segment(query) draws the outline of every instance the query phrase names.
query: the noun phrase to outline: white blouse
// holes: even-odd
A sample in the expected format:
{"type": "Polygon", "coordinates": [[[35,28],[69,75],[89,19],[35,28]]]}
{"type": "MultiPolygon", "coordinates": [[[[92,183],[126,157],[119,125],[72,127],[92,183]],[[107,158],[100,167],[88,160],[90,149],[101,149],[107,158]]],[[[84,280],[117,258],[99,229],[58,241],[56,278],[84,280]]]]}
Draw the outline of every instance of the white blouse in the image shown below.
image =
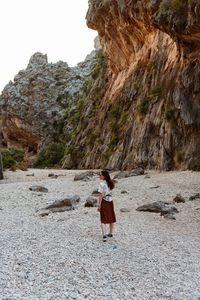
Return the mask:
{"type": "Polygon", "coordinates": [[[102,194],[103,194],[103,199],[109,202],[113,201],[112,200],[112,192],[110,188],[108,186],[106,180],[102,180],[104,181],[101,181],[98,188],[98,192],[102,194]]]}

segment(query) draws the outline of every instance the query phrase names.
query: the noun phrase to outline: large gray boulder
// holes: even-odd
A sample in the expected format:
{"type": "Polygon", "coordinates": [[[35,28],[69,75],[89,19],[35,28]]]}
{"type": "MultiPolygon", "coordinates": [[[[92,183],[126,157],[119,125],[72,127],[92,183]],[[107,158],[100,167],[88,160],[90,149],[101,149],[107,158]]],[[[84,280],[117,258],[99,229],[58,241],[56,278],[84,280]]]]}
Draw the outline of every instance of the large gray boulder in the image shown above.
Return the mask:
{"type": "Polygon", "coordinates": [[[93,171],[88,171],[84,172],[80,174],[75,175],[74,180],[75,181],[81,180],[83,181],[87,181],[91,179],[95,174],[93,171]]]}
{"type": "Polygon", "coordinates": [[[130,171],[121,171],[114,176],[114,179],[121,179],[134,176],[144,175],[144,169],[142,168],[136,168],[138,169],[134,169],[130,171]]]}
{"type": "Polygon", "coordinates": [[[162,201],[159,201],[155,202],[147,204],[140,206],[135,210],[140,211],[149,212],[158,213],[159,213],[166,218],[173,219],[175,219],[174,214],[179,212],[177,208],[169,203],[167,202],[162,201]]]}
{"type": "Polygon", "coordinates": [[[39,215],[42,217],[47,216],[51,213],[61,212],[70,211],[75,209],[77,205],[80,200],[80,198],[78,195],[75,195],[71,196],[66,196],[66,198],[62,200],[57,200],[43,209],[41,210],[39,215]]]}
{"type": "Polygon", "coordinates": [[[65,207],[72,207],[76,205],[80,200],[80,197],[78,195],[74,195],[72,196],[68,196],[64,199],[62,200],[58,200],[51,204],[46,207],[45,209],[51,209],[65,207]]]}

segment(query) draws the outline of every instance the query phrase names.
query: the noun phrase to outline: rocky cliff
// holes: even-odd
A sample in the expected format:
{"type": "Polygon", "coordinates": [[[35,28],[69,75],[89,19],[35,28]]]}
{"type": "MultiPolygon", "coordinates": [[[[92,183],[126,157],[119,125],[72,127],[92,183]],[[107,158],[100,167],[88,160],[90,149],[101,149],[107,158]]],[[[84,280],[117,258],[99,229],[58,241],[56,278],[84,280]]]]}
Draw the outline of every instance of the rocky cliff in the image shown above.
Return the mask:
{"type": "Polygon", "coordinates": [[[5,87],[1,97],[1,122],[2,140],[5,145],[20,144],[28,150],[36,152],[41,148],[53,141],[64,143],[66,150],[62,162],[62,167],[73,168],[100,168],[104,167],[126,169],[141,165],[145,167],[166,170],[191,167],[200,158],[200,68],[199,64],[200,30],[200,3],[196,0],[181,1],[177,0],[151,0],[147,1],[141,0],[90,0],[87,16],[87,23],[89,27],[98,31],[100,44],[103,50],[96,51],[82,63],[75,68],[69,68],[66,63],[48,64],[46,57],[40,54],[36,54],[32,57],[26,70],[19,73],[14,80],[5,87]]]}
{"type": "Polygon", "coordinates": [[[117,121],[118,131],[116,135],[119,139],[116,148],[109,161],[110,166],[118,165],[123,168],[133,167],[136,162],[149,166],[167,170],[180,167],[187,168],[199,157],[200,148],[199,127],[200,105],[200,73],[199,62],[200,32],[200,1],[163,0],[141,1],[128,1],[124,0],[112,1],[97,1],[90,1],[87,17],[88,26],[98,31],[101,44],[109,59],[109,68],[113,74],[104,99],[112,99],[113,106],[120,106],[120,118],[124,113],[128,114],[125,122],[117,121]]]}
{"type": "Polygon", "coordinates": [[[0,100],[0,132],[1,130],[0,144],[9,148],[11,147],[24,148],[27,157],[38,153],[40,149],[53,142],[61,143],[65,145],[69,145],[78,131],[78,126],[82,108],[86,97],[95,79],[100,71],[101,50],[96,50],[87,56],[86,60],[75,67],[71,69],[66,63],[61,61],[55,64],[48,63],[47,56],[40,53],[36,53],[32,56],[26,69],[21,71],[15,76],[14,81],[10,81],[3,90],[0,100]]]}

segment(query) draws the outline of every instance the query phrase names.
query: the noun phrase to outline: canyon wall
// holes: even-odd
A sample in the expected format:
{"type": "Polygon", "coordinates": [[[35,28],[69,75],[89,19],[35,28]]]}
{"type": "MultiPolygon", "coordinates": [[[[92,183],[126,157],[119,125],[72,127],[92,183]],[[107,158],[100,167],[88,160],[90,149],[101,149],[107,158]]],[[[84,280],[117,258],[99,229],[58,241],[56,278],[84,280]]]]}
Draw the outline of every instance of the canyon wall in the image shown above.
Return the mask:
{"type": "Polygon", "coordinates": [[[199,64],[200,56],[200,2],[193,0],[184,1],[174,0],[170,1],[166,0],[137,1],[123,0],[96,0],[89,2],[89,7],[87,15],[87,25],[98,32],[101,49],[94,51],[86,60],[75,68],[69,68],[66,63],[48,64],[45,56],[41,54],[36,54],[32,57],[26,70],[19,73],[14,80],[6,86],[1,96],[0,104],[2,144],[8,146],[16,144],[26,148],[27,153],[32,152],[37,153],[43,147],[52,142],[64,143],[66,149],[61,164],[63,168],[96,168],[129,169],[139,166],[163,170],[182,169],[190,168],[200,157],[200,68],[199,64]]]}

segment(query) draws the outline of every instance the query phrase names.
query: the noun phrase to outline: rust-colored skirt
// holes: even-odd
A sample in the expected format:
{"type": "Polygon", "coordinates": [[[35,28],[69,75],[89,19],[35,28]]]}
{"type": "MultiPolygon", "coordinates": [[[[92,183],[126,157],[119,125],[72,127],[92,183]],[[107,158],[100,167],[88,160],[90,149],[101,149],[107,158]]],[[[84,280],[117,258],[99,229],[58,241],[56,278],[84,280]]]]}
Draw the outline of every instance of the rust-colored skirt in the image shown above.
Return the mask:
{"type": "Polygon", "coordinates": [[[113,201],[111,202],[105,201],[107,200],[102,199],[100,211],[100,217],[101,223],[105,224],[109,224],[117,222],[116,221],[116,217],[115,215],[113,201]]]}

